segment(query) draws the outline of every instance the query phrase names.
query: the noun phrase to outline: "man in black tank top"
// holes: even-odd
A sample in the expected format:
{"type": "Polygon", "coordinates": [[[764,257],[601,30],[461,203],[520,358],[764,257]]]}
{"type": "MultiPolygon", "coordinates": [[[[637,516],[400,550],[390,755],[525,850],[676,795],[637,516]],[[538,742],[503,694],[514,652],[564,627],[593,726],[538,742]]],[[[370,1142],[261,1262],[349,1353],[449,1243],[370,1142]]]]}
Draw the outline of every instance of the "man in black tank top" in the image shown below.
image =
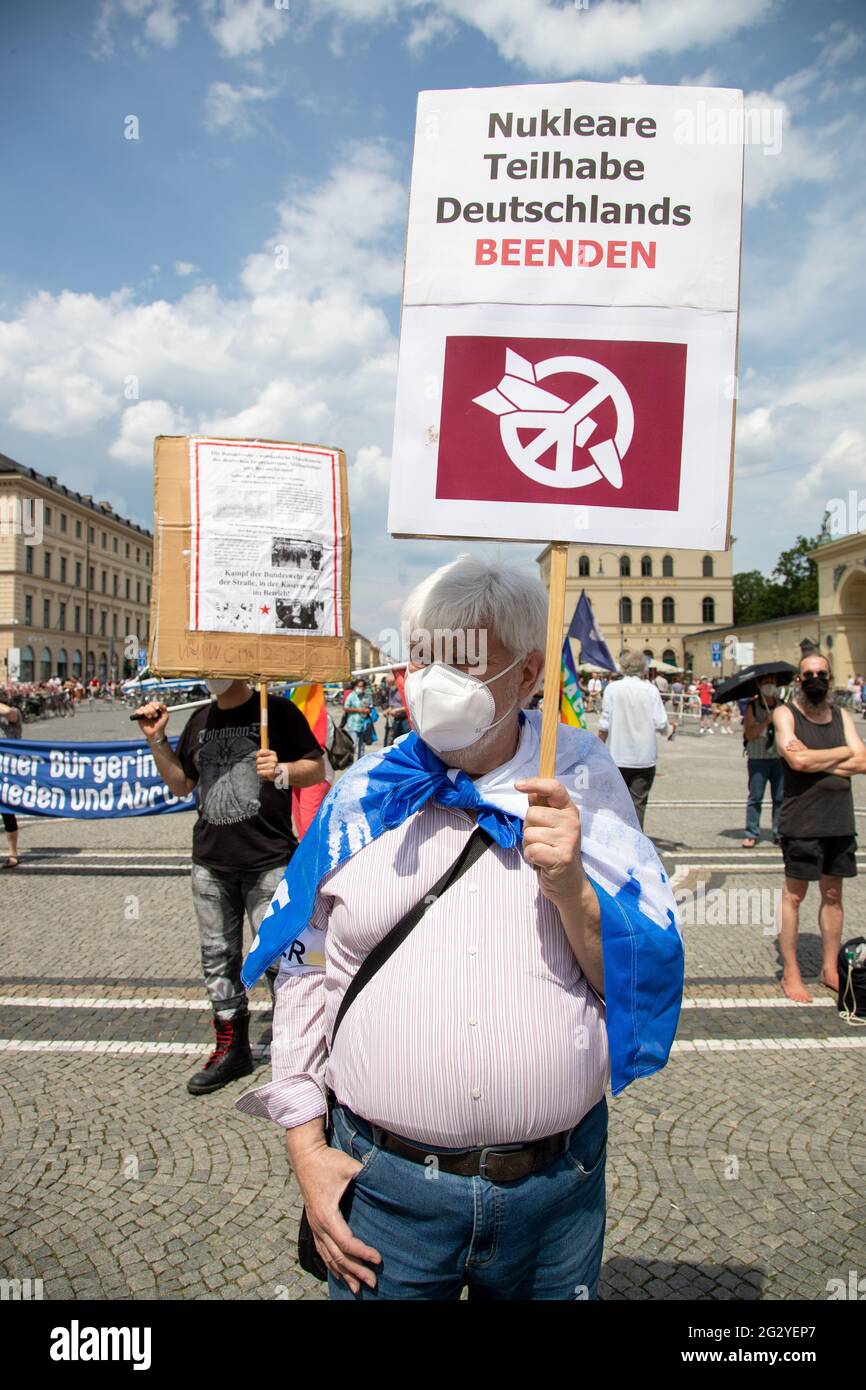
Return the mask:
{"type": "Polygon", "coordinates": [[[810,1002],[811,997],[802,980],[797,958],[798,910],[812,880],[820,883],[819,927],[824,950],[820,982],[835,993],[838,988],[837,959],[843,927],[842,879],[856,875],[856,840],[851,776],[866,769],[866,749],[847,710],[841,710],[828,699],[832,678],[829,660],[815,653],[800,660],[798,688],[791,705],[776,708],[773,716],[778,750],[784,760],[784,796],[779,825],[785,872],[779,944],[783,965],[782,990],[796,1002],[810,1002]]]}

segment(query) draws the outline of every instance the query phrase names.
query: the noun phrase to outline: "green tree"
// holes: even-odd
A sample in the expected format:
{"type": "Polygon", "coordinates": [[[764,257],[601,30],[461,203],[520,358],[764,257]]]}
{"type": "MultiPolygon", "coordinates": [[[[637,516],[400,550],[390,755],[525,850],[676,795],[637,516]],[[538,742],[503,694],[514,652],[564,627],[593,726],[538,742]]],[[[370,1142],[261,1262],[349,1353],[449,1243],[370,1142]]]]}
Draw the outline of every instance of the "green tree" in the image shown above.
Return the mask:
{"type": "Polygon", "coordinates": [[[762,621],[771,615],[772,605],[769,582],[760,571],[755,570],[735,574],[733,580],[733,621],[736,626],[762,621]]]}
{"type": "Polygon", "coordinates": [[[769,579],[756,570],[734,574],[733,589],[733,622],[739,626],[816,610],[818,606],[818,589],[817,566],[807,553],[817,546],[817,539],[798,536],[793,546],[782,552],[769,579]]]}
{"type": "Polygon", "coordinates": [[[779,599],[783,606],[779,617],[816,610],[818,606],[818,574],[816,562],[808,557],[808,552],[817,547],[817,538],[806,538],[800,534],[792,547],[782,552],[773,572],[773,578],[778,581],[779,599]]]}

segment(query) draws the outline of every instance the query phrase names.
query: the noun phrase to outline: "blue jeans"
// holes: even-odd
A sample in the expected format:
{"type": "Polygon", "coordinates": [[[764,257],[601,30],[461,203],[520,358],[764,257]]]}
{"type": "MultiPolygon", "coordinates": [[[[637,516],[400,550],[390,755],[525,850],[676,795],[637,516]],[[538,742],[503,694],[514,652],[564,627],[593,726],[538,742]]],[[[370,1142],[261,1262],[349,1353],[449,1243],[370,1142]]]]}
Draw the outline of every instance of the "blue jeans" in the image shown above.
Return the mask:
{"type": "MultiPolygon", "coordinates": [[[[355,1236],[381,1253],[375,1291],[362,1284],[358,1295],[329,1273],[329,1292],[331,1300],[457,1300],[465,1284],[471,1300],[596,1300],[605,1228],[605,1167],[607,1136],[607,1105],[604,1097],[573,1130],[568,1148],[545,1167],[523,1179],[506,1183],[447,1174],[430,1161],[420,1165],[375,1146],[370,1126],[343,1106],[334,1107],[332,1143],[364,1164],[345,1192],[340,1208],[355,1236]]],[[[423,1145],[424,1154],[435,1155],[437,1148],[423,1145]]]]}
{"type": "Polygon", "coordinates": [[[362,731],[358,730],[347,729],[346,732],[348,732],[355,746],[354,759],[356,761],[362,757],[366,751],[366,747],[362,742],[362,731]]]}
{"type": "Polygon", "coordinates": [[[778,827],[783,797],[784,772],[783,761],[780,757],[773,758],[756,758],[748,759],[748,795],[746,819],[746,837],[760,838],[760,822],[763,799],[768,780],[771,786],[772,806],[772,825],[773,835],[778,834],[778,827]]]}

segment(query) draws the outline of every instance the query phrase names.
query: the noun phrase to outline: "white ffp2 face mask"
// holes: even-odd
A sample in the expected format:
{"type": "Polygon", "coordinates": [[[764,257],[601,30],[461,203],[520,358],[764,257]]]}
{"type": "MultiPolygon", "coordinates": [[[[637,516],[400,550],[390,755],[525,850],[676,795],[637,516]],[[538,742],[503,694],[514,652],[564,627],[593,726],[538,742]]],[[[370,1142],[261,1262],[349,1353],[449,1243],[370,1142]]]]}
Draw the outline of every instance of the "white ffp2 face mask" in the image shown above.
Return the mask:
{"type": "Polygon", "coordinates": [[[439,662],[407,674],[404,685],[406,702],[414,727],[420,738],[439,754],[465,749],[507,717],[511,709],[494,721],[495,703],[488,686],[517,665],[520,658],[516,658],[511,664],[485,682],[439,662]]]}
{"type": "Polygon", "coordinates": [[[218,678],[207,679],[206,683],[208,688],[212,695],[218,697],[227,691],[234,682],[232,679],[218,678]]]}

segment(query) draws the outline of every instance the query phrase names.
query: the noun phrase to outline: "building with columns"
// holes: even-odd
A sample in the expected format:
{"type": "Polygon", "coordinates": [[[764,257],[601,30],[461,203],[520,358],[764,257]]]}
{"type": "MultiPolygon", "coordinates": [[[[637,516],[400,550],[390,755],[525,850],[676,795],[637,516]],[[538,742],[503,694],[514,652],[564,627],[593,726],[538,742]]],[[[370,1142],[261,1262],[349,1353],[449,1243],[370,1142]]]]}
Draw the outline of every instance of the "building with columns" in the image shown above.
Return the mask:
{"type": "Polygon", "coordinates": [[[44,475],[0,454],[0,684],[15,676],[22,681],[40,681],[52,676],[108,679],[134,673],[136,646],[147,647],[151,582],[152,536],[146,529],[118,515],[109,504],[66,488],[54,475],[44,475]]]}
{"type": "MultiPolygon", "coordinates": [[[[837,538],[825,534],[811,556],[818,566],[818,610],[750,624],[730,625],[719,631],[697,630],[687,635],[685,640],[694,657],[696,673],[711,672],[711,644],[727,638],[752,648],[754,662],[759,663],[781,659],[797,665],[802,655],[802,642],[811,642],[831,660],[836,687],[843,687],[852,676],[866,673],[866,533],[857,532],[837,538]]],[[[722,670],[723,675],[734,674],[737,664],[726,658],[722,670]]]]}
{"type": "MultiPolygon", "coordinates": [[[[680,667],[690,667],[692,655],[687,637],[698,629],[728,628],[733,618],[732,550],[707,552],[665,548],[569,544],[568,554],[564,633],[568,628],[582,589],[587,591],[598,627],[615,660],[623,648],[642,650],[650,660],[663,660],[680,667]]],[[[542,580],[549,587],[550,549],[548,545],[537,558],[542,580]]]]}

